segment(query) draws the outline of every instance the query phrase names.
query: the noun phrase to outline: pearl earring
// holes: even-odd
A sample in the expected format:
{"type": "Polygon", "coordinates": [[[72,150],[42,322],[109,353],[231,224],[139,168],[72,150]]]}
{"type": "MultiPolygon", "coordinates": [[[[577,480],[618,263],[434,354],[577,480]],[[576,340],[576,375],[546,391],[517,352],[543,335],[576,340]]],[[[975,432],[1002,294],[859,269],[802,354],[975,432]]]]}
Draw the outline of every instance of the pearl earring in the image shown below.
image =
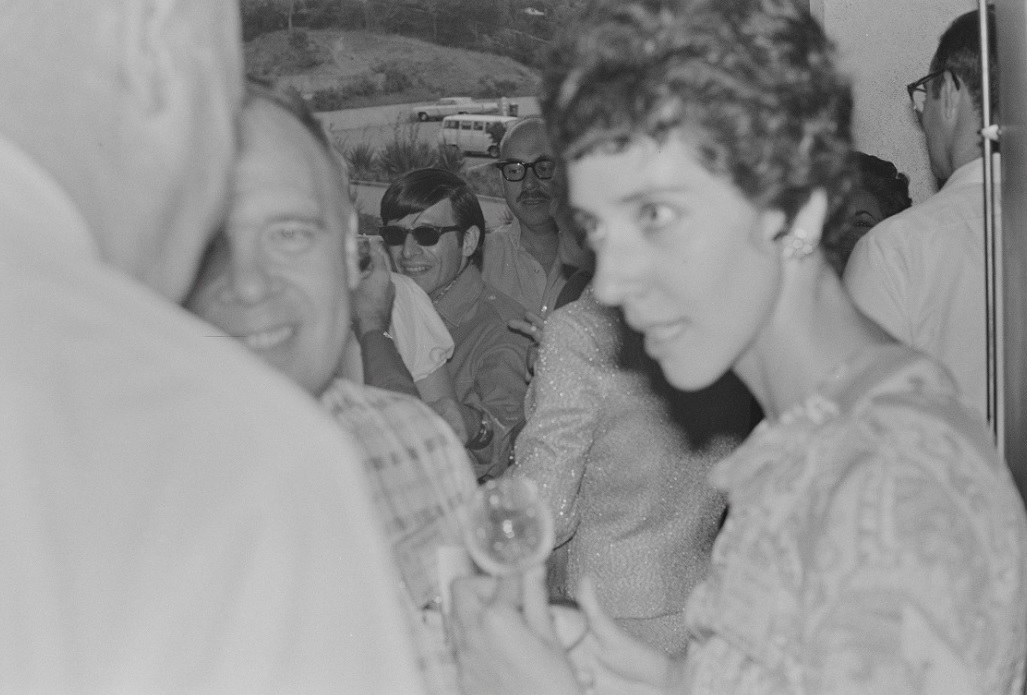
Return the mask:
{"type": "Polygon", "coordinates": [[[809,237],[808,232],[803,228],[799,227],[795,227],[781,239],[782,247],[781,253],[783,258],[799,260],[808,256],[815,250],[815,245],[809,237]]]}

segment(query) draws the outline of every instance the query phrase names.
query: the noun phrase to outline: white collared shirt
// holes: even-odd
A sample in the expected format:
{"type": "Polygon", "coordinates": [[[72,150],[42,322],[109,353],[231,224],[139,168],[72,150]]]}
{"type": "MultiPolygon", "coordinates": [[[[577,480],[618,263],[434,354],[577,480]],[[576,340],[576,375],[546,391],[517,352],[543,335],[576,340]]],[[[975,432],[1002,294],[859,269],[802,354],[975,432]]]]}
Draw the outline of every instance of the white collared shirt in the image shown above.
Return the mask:
{"type": "Polygon", "coordinates": [[[297,388],[264,366],[232,339],[211,337],[216,331],[100,260],[95,243],[79,212],[54,180],[13,144],[0,139],[0,557],[0,692],[419,693],[421,689],[395,591],[397,576],[375,517],[355,444],[297,388]]]}
{"type": "Polygon", "coordinates": [[[514,218],[511,222],[488,232],[485,237],[483,255],[482,276],[487,283],[516,300],[527,310],[545,318],[553,308],[561,290],[565,284],[569,275],[561,259],[557,257],[548,273],[530,253],[522,248],[520,242],[522,230],[519,220],[514,218]]]}
{"type": "Polygon", "coordinates": [[[986,335],[983,228],[983,158],[978,158],[957,169],[935,196],[878,224],[856,244],[844,273],[844,283],[858,307],[900,341],[917,348],[941,361],[952,373],[964,397],[984,415],[986,411],[986,335]]]}

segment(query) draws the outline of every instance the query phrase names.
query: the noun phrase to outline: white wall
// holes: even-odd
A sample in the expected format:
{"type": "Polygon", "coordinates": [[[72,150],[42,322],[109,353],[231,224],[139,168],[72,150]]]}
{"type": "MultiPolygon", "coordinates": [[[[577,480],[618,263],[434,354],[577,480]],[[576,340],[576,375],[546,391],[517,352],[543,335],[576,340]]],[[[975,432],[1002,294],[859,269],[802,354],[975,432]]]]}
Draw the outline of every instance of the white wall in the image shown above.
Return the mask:
{"type": "Polygon", "coordinates": [[[837,44],[844,68],[853,79],[855,104],[854,135],[856,148],[891,161],[911,178],[911,195],[915,203],[931,194],[936,188],[928,163],[922,135],[911,108],[904,86],[925,75],[941,34],[955,17],[978,6],[975,0],[811,0],[811,11],[823,24],[828,34],[837,44]]]}

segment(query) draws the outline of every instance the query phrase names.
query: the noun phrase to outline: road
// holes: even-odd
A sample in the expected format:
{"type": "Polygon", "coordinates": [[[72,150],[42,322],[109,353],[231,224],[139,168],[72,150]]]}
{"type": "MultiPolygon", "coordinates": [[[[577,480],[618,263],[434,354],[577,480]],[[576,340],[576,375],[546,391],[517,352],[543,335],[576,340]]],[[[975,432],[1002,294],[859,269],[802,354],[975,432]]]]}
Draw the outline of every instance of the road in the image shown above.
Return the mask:
{"type": "MultiPolygon", "coordinates": [[[[413,104],[392,105],[317,113],[316,115],[331,135],[331,139],[343,150],[363,142],[379,148],[398,134],[404,138],[414,135],[432,144],[437,144],[441,122],[417,122],[410,117],[413,104]]],[[[539,109],[536,97],[515,97],[508,100],[518,106],[518,115],[522,116],[539,114],[539,109]]],[[[488,160],[484,158],[467,157],[470,165],[488,160]]]]}

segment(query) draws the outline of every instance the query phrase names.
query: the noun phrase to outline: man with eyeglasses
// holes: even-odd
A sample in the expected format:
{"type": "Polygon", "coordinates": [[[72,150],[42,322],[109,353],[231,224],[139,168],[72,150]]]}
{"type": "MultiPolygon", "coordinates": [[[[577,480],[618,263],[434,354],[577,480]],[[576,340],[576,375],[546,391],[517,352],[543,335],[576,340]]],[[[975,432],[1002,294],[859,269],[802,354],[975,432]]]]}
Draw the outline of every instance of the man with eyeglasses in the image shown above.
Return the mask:
{"type": "Polygon", "coordinates": [[[384,225],[379,232],[398,271],[414,280],[428,294],[454,341],[454,353],[448,365],[468,438],[465,442],[479,480],[497,476],[507,467],[513,435],[524,420],[523,401],[527,384],[525,368],[529,338],[508,329],[508,322],[521,318],[524,310],[517,302],[484,281],[481,274],[482,238],[485,223],[479,202],[465,181],[451,173],[437,168],[411,171],[393,182],[383,196],[379,212],[384,225]]]}
{"type": "MultiPolygon", "coordinates": [[[[967,400],[983,414],[986,410],[986,347],[983,232],[983,193],[984,165],[981,142],[983,96],[978,13],[975,9],[958,17],[943,34],[927,75],[906,87],[923,130],[932,171],[943,187],[931,198],[880,223],[856,244],[843,275],[846,287],[861,310],[899,339],[935,357],[948,367],[967,400]]],[[[990,94],[992,113],[997,113],[998,99],[997,60],[992,42],[990,94]]],[[[989,13],[989,30],[994,37],[994,12],[989,13]]]]}
{"type": "MultiPolygon", "coordinates": [[[[489,232],[485,237],[483,275],[486,281],[515,299],[529,312],[541,320],[554,308],[557,299],[568,279],[580,266],[590,265],[591,260],[570,231],[570,224],[560,224],[560,201],[557,166],[541,118],[529,117],[517,122],[505,133],[500,145],[500,160],[495,164],[501,174],[504,196],[513,218],[510,222],[489,232]]],[[[529,321],[526,330],[537,332],[539,321],[529,321]]]]}

